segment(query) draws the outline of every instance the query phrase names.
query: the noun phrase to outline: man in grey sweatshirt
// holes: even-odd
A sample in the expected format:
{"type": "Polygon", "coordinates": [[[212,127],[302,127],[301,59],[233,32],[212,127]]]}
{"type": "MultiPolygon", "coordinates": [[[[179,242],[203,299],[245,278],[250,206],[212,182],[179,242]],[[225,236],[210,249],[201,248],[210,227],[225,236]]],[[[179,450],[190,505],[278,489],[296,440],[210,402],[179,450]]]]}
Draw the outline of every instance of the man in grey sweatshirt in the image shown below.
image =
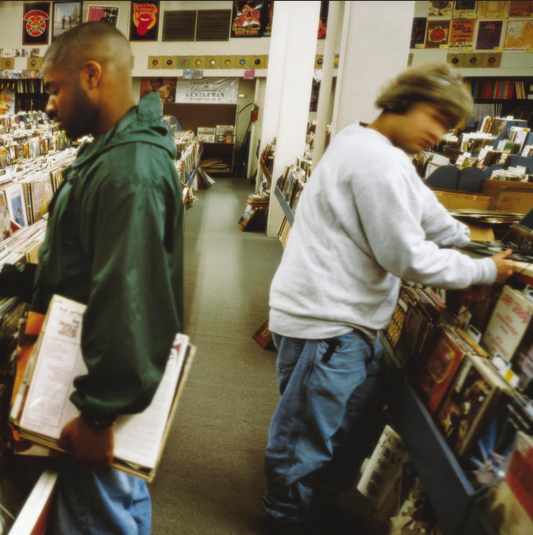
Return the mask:
{"type": "Polygon", "coordinates": [[[459,77],[445,64],[408,69],[388,85],[375,104],[384,111],[368,128],[353,123],[336,136],[313,173],[299,201],[297,216],[280,265],[272,283],[270,298],[270,326],[278,352],[277,368],[281,398],[271,423],[266,458],[267,492],[263,498],[267,531],[278,534],[322,532],[315,513],[325,512],[338,492],[352,483],[366,450],[375,435],[383,401],[385,366],[377,331],[388,327],[397,299],[400,279],[451,289],[505,281],[512,272],[512,262],[506,259],[510,252],[477,261],[448,247],[469,241],[469,228],[452,218],[418,176],[407,154],[415,154],[436,144],[448,130],[471,116],[473,100],[459,77]]]}

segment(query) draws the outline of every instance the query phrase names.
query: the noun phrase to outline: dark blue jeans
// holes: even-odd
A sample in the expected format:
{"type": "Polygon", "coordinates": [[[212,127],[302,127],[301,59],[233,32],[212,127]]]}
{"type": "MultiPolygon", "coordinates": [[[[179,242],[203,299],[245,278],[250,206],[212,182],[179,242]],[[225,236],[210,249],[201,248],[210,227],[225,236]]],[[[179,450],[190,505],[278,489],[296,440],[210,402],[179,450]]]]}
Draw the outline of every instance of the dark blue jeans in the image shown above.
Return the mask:
{"type": "Polygon", "coordinates": [[[382,427],[382,410],[386,377],[386,366],[381,344],[371,345],[356,330],[334,339],[336,348],[329,358],[333,341],[305,340],[285,337],[273,334],[274,342],[278,350],[277,370],[281,398],[270,425],[265,468],[268,489],[262,500],[266,514],[281,521],[293,522],[307,519],[311,510],[329,502],[341,491],[350,487],[370,446],[377,437],[382,427]]]}

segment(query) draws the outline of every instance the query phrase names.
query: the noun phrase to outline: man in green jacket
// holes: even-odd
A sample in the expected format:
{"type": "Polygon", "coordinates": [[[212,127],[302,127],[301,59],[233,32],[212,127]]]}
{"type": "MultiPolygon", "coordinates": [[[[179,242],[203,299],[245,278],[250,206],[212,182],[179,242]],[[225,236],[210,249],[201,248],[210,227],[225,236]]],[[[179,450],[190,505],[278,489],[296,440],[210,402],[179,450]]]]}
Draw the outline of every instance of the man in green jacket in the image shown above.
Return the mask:
{"type": "Polygon", "coordinates": [[[174,337],[183,328],[182,279],[182,189],[173,164],[176,148],[161,119],[160,101],[156,95],[149,96],[136,106],[132,91],[130,46],[124,36],[109,24],[97,22],[84,24],[60,36],[48,49],[44,59],[43,72],[45,87],[50,94],[46,110],[72,140],[91,133],[95,140],[80,147],[76,161],[64,172],[64,180],[51,205],[49,224],[35,276],[28,270],[4,269],[0,282],[0,293],[28,295],[27,286],[33,282],[33,309],[45,313],[52,295],[59,294],[87,305],[82,329],[82,351],[89,373],[74,380],[76,389],[70,398],[82,414],[64,428],[60,443],[72,456],[62,460],[52,531],[56,535],[98,534],[121,535],[149,535],[151,512],[149,493],[143,480],[109,469],[113,455],[113,423],[117,415],[141,412],[148,406],[161,379],[174,337]]]}

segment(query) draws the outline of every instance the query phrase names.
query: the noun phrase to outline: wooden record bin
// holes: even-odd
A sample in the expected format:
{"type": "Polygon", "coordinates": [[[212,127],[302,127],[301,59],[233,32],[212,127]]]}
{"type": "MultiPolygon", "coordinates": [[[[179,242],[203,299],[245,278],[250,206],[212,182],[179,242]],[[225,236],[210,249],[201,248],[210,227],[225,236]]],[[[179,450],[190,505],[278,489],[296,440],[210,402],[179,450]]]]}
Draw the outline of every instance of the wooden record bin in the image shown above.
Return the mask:
{"type": "MultiPolygon", "coordinates": [[[[184,130],[192,130],[196,133],[198,127],[216,127],[218,125],[232,125],[235,127],[236,120],[237,104],[214,104],[208,103],[204,104],[166,103],[163,108],[163,114],[176,117],[183,131],[184,130]]],[[[210,143],[204,142],[202,156],[202,160],[215,157],[219,158],[230,167],[230,173],[222,173],[218,176],[229,176],[233,173],[234,163],[235,143],[210,143]]],[[[209,175],[217,172],[209,169],[209,175]]]]}

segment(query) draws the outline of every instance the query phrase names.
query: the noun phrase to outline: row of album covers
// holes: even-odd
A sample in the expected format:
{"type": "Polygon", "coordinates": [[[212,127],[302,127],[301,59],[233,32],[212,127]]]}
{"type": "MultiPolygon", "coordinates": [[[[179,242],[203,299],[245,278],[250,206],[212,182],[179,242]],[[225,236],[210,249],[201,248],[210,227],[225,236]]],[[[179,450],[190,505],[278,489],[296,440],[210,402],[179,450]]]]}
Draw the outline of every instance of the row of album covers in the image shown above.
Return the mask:
{"type": "MultiPolygon", "coordinates": [[[[125,6],[107,5],[90,5],[85,9],[82,1],[74,2],[40,2],[24,3],[22,9],[22,45],[45,45],[54,40],[67,31],[89,21],[104,21],[116,27],[124,10],[129,20],[129,40],[133,42],[157,41],[159,37],[160,20],[163,13],[163,24],[166,25],[166,15],[170,10],[161,11],[162,3],[158,1],[132,2],[125,6]]],[[[232,38],[247,37],[271,37],[274,2],[270,0],[263,1],[233,1],[233,11],[228,10],[228,20],[232,38]]],[[[321,12],[322,34],[318,38],[324,38],[327,18],[327,2],[324,2],[321,12]]]]}
{"type": "Polygon", "coordinates": [[[450,448],[465,465],[467,472],[474,473],[485,460],[486,452],[490,452],[503,463],[512,446],[517,430],[533,434],[533,408],[530,398],[533,393],[533,301],[530,291],[523,283],[513,279],[505,286],[476,286],[463,290],[438,291],[403,283],[393,318],[385,334],[386,345],[397,366],[407,369],[423,401],[450,448]]]}

